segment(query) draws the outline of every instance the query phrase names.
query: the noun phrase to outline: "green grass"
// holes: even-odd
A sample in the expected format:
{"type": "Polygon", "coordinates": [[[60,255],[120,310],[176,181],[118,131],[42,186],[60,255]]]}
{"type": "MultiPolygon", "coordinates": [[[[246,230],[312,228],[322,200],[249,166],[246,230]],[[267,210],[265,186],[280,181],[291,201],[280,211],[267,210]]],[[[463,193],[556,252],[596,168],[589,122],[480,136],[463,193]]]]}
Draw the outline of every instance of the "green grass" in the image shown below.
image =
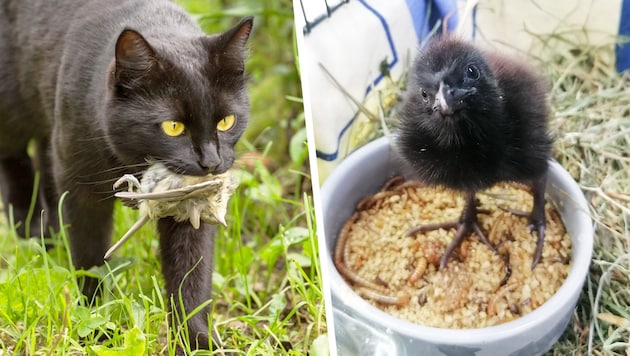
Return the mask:
{"type": "MultiPolygon", "coordinates": [[[[140,345],[144,344],[149,355],[171,355],[178,338],[177,330],[167,330],[167,301],[164,296],[157,242],[153,227],[147,225],[116,253],[109,264],[89,271],[103,277],[107,288],[98,306],[90,308],[81,305],[82,296],[74,281],[84,272],[74,270],[70,264],[65,231],[60,233],[58,246],[47,252],[36,239],[24,240],[17,237],[5,221],[0,228],[0,354],[91,354],[106,355],[95,351],[106,349],[123,348],[128,355],[133,347],[140,347],[140,355],[146,353],[140,345]],[[137,342],[124,342],[133,335],[137,342]]],[[[231,201],[227,218],[228,228],[219,228],[216,235],[215,269],[213,274],[214,290],[214,326],[218,331],[226,348],[249,354],[306,354],[317,338],[326,332],[312,201],[307,195],[297,200],[282,195],[283,185],[260,163],[253,171],[240,170],[241,186],[231,201]]],[[[137,217],[137,213],[119,205],[116,210],[115,236],[121,236],[137,217]]]]}
{"type": "MultiPolygon", "coordinates": [[[[252,105],[250,126],[238,146],[239,156],[246,157],[235,165],[242,183],[230,201],[227,217],[228,228],[219,227],[215,237],[215,260],[213,276],[213,323],[226,349],[249,355],[320,355],[327,354],[326,326],[308,165],[302,107],[300,101],[288,99],[301,97],[294,55],[291,2],[287,0],[271,0],[262,5],[257,0],[218,1],[180,0],[181,4],[191,12],[208,33],[219,32],[233,25],[241,16],[256,15],[255,28],[248,42],[251,54],[246,66],[251,78],[249,88],[252,105]]],[[[168,327],[167,305],[160,268],[158,240],[153,226],[145,226],[117,251],[109,264],[86,272],[73,270],[65,230],[60,231],[56,247],[46,251],[37,239],[19,239],[2,212],[0,219],[0,355],[172,355],[177,344],[185,347],[185,330],[174,330],[168,327]],[[102,276],[106,287],[98,306],[86,307],[76,283],[77,277],[87,273],[102,276]]],[[[138,218],[137,212],[116,205],[114,239],[119,238],[138,218]]],[[[194,354],[209,354],[200,350],[194,354]]]]}

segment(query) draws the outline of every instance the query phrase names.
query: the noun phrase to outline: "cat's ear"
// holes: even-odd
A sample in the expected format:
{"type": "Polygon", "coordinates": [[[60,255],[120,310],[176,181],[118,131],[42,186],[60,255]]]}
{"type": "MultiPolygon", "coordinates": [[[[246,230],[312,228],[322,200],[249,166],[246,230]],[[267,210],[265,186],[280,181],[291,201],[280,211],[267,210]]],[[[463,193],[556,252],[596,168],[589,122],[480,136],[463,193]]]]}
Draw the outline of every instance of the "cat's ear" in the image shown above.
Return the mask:
{"type": "Polygon", "coordinates": [[[149,73],[149,72],[157,63],[154,50],[141,34],[131,29],[126,29],[121,32],[116,43],[115,52],[115,78],[118,83],[126,87],[131,87],[149,73]]]}
{"type": "Polygon", "coordinates": [[[221,36],[221,40],[222,44],[226,50],[241,51],[245,51],[245,45],[248,39],[252,29],[253,25],[253,16],[249,16],[242,19],[237,25],[225,32],[221,36]]]}
{"type": "Polygon", "coordinates": [[[243,73],[244,68],[244,64],[246,48],[246,44],[253,26],[253,16],[249,16],[244,18],[234,27],[219,35],[218,44],[220,56],[216,59],[218,59],[220,66],[226,69],[230,68],[237,72],[243,73]]]}

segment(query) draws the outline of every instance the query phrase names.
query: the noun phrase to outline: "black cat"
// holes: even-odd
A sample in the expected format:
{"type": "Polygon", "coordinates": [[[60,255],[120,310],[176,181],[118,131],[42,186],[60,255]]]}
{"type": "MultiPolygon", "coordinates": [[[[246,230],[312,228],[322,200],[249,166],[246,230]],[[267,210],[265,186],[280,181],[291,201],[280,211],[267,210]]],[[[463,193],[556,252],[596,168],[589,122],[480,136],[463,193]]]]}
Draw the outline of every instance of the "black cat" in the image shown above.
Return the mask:
{"type": "MultiPolygon", "coordinates": [[[[183,10],[166,0],[123,0],[119,1],[83,0],[4,0],[0,8],[0,184],[5,210],[12,206],[15,221],[21,223],[18,233],[39,236],[39,211],[43,208],[46,228],[58,229],[56,210],[60,194],[69,192],[63,203],[63,222],[68,225],[73,261],[77,268],[87,269],[103,263],[103,255],[111,244],[113,199],[112,183],[123,174],[140,174],[147,166],[147,160],[162,162],[175,172],[190,175],[220,174],[230,168],[234,160],[234,146],[247,124],[249,107],[244,70],[245,46],[252,27],[252,18],[246,18],[233,28],[219,35],[206,36],[183,10]],[[40,171],[41,182],[33,222],[27,226],[26,218],[33,188],[34,170],[40,171]],[[34,160],[26,152],[30,142],[34,142],[34,160]]],[[[214,226],[204,224],[196,231],[188,222],[180,223],[166,217],[158,221],[163,269],[167,292],[189,312],[210,298],[214,226]]],[[[187,321],[193,348],[209,348],[207,309],[187,321]]],[[[88,279],[83,290],[90,299],[97,293],[97,282],[88,279]]],[[[180,314],[171,319],[183,320],[180,314]]]]}

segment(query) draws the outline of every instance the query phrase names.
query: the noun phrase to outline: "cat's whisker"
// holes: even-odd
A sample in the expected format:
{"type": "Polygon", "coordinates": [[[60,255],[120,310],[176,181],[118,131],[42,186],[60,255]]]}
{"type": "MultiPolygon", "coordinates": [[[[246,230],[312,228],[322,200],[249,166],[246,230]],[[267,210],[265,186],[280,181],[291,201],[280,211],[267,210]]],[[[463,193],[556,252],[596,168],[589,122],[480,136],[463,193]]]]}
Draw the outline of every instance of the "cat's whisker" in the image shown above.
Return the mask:
{"type": "MultiPolygon", "coordinates": [[[[130,165],[116,167],[101,171],[97,172],[93,175],[87,176],[81,176],[77,177],[76,185],[91,186],[107,185],[111,187],[115,181],[119,179],[123,174],[141,175],[147,169],[134,170],[130,170],[130,168],[143,168],[148,167],[148,163],[144,163],[140,164],[130,165]],[[101,177],[107,173],[117,173],[116,175],[110,178],[93,180],[88,178],[93,176],[97,177],[101,177]]],[[[105,193],[111,193],[113,190],[109,190],[105,193]]],[[[99,194],[99,192],[95,192],[93,193],[99,194]]]]}
{"type": "Polygon", "coordinates": [[[128,170],[132,168],[143,168],[142,171],[146,170],[151,164],[152,163],[147,162],[143,162],[141,163],[133,164],[117,166],[118,167],[113,167],[102,171],[102,173],[110,172],[111,171],[124,170],[128,170]]]}
{"type": "Polygon", "coordinates": [[[96,141],[97,142],[101,142],[106,139],[107,139],[108,136],[106,135],[102,135],[104,136],[94,136],[86,138],[81,138],[76,141],[80,142],[89,143],[96,141]]]}
{"type": "Polygon", "coordinates": [[[186,169],[182,168],[181,169],[182,163],[182,162],[176,159],[154,159],[153,158],[152,163],[159,163],[164,165],[169,170],[176,174],[184,174],[186,169]]]}
{"type": "Polygon", "coordinates": [[[127,174],[139,174],[143,172],[150,167],[151,164],[147,162],[142,163],[123,165],[113,167],[96,172],[95,175],[100,175],[108,173],[117,173],[118,175],[127,174]]]}
{"type": "Polygon", "coordinates": [[[107,196],[97,200],[97,202],[103,202],[111,199],[115,199],[116,198],[114,194],[111,194],[111,191],[107,196]]]}

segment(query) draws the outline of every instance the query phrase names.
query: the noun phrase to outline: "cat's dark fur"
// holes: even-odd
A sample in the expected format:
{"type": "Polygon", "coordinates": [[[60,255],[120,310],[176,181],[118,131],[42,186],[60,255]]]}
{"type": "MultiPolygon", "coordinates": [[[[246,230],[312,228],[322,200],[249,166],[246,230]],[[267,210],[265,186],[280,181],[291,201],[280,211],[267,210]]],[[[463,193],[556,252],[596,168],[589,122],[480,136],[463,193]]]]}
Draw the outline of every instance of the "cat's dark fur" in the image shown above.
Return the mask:
{"type": "MultiPolygon", "coordinates": [[[[44,227],[58,229],[58,218],[55,213],[60,194],[69,192],[63,204],[63,222],[68,225],[73,260],[76,267],[85,269],[101,264],[112,239],[113,182],[125,173],[139,174],[147,165],[147,159],[163,162],[175,172],[191,175],[225,172],[234,162],[234,146],[246,126],[249,108],[244,70],[245,44],[252,28],[252,19],[248,18],[221,35],[205,36],[197,25],[182,9],[165,0],[77,1],[4,0],[0,9],[0,184],[5,210],[12,206],[15,221],[21,223],[18,233],[26,233],[25,219],[31,199],[35,168],[41,172],[40,192],[29,236],[39,236],[39,210],[44,209],[44,227]],[[186,130],[182,136],[170,137],[162,132],[160,122],[174,119],[185,123],[186,130]],[[230,114],[237,116],[236,124],[229,131],[219,132],[216,127],[219,120],[230,114]],[[26,152],[30,140],[35,142],[34,163],[26,152]]],[[[169,218],[158,221],[162,261],[167,293],[173,296],[177,307],[179,294],[188,313],[210,298],[214,227],[204,223],[197,231],[188,222],[178,223],[169,218]]],[[[205,312],[198,313],[187,323],[194,347],[209,348],[207,307],[205,312]]],[[[93,280],[83,288],[91,298],[97,289],[93,280]]]]}

